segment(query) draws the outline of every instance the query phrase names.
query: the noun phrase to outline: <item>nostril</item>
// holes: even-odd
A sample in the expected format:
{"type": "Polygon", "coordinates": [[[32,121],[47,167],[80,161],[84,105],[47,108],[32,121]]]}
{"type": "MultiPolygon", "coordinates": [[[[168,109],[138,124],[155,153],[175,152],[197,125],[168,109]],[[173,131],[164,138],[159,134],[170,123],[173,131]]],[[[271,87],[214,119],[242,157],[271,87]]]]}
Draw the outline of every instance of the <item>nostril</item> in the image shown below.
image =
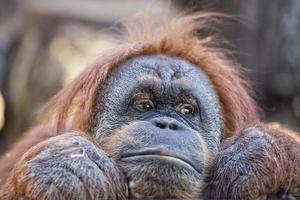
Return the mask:
{"type": "Polygon", "coordinates": [[[160,122],[155,122],[155,125],[160,128],[163,129],[167,128],[166,127],[166,123],[160,122]]]}
{"type": "Polygon", "coordinates": [[[169,129],[173,130],[177,130],[178,128],[178,126],[174,123],[170,123],[169,125],[169,129]]]}
{"type": "Polygon", "coordinates": [[[150,123],[156,127],[162,129],[167,129],[175,131],[181,130],[182,127],[181,127],[180,123],[173,119],[169,118],[163,118],[159,117],[161,118],[155,118],[150,120],[150,123]]]}

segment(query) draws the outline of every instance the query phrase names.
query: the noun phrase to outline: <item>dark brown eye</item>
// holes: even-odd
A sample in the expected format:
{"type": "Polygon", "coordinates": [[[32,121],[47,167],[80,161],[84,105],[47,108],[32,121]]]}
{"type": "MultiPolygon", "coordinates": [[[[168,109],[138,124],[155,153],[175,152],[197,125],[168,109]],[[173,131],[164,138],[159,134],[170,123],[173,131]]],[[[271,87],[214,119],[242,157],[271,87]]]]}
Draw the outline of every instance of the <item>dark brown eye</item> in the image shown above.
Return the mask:
{"type": "Polygon", "coordinates": [[[193,115],[195,110],[194,106],[190,104],[181,104],[181,106],[180,104],[176,110],[183,115],[193,115]]]}
{"type": "Polygon", "coordinates": [[[147,99],[141,99],[143,100],[138,100],[134,102],[134,106],[140,111],[143,112],[151,110],[154,106],[154,104],[151,100],[147,99]]]}

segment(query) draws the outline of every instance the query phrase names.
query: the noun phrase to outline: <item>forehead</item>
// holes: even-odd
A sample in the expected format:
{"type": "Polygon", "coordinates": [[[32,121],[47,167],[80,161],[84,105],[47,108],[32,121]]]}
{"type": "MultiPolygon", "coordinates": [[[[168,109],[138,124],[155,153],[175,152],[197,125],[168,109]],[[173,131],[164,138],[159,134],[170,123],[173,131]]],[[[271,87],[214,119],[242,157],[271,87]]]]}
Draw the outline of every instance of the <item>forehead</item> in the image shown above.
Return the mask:
{"type": "Polygon", "coordinates": [[[210,84],[209,78],[207,76],[200,68],[189,62],[184,59],[165,55],[148,55],[146,56],[141,56],[132,58],[128,60],[122,64],[113,72],[112,77],[120,81],[124,80],[125,81],[129,79],[135,79],[138,81],[151,78],[155,81],[170,82],[175,82],[179,80],[183,80],[187,84],[191,85],[199,84],[199,80],[202,85],[210,84]]]}

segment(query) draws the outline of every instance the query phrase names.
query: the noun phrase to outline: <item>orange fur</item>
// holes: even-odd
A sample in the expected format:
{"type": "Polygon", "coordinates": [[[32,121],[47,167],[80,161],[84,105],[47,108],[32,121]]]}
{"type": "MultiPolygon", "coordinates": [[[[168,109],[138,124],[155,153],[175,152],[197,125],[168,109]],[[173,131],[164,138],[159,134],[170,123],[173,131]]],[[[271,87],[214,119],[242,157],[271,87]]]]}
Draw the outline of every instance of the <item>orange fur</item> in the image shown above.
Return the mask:
{"type": "Polygon", "coordinates": [[[59,92],[52,100],[48,106],[51,110],[52,117],[57,120],[57,128],[61,131],[65,130],[66,123],[72,123],[71,128],[80,130],[84,132],[89,132],[96,100],[101,96],[101,92],[102,86],[113,69],[129,58],[141,55],[154,54],[164,54],[184,58],[200,67],[210,78],[219,96],[222,105],[225,123],[225,137],[234,135],[240,132],[246,127],[257,122],[259,118],[256,106],[253,100],[249,95],[248,83],[245,78],[241,76],[238,68],[239,66],[228,57],[225,50],[217,46],[215,37],[211,36],[201,38],[197,36],[196,32],[210,26],[210,24],[218,19],[219,15],[210,13],[199,13],[170,21],[162,24],[149,23],[150,20],[139,21],[134,23],[142,26],[141,30],[131,26],[128,27],[128,38],[130,42],[125,43],[117,48],[101,56],[67,87],[59,92]]]}
{"type": "Polygon", "coordinates": [[[15,145],[9,153],[11,157],[5,156],[1,158],[0,176],[3,183],[7,175],[12,168],[17,159],[30,147],[46,138],[68,131],[73,130],[79,131],[89,135],[92,121],[94,117],[95,104],[101,96],[102,87],[113,70],[121,63],[130,58],[141,55],[158,54],[164,54],[183,58],[198,66],[208,75],[214,86],[222,106],[224,119],[224,138],[239,134],[247,127],[255,125],[259,123],[259,115],[257,107],[250,95],[251,91],[246,79],[241,75],[239,67],[228,55],[226,51],[218,46],[218,41],[215,36],[200,37],[197,32],[205,29],[218,20],[222,15],[207,13],[199,13],[162,23],[150,23],[149,19],[134,22],[134,25],[142,26],[139,28],[128,25],[127,29],[128,33],[127,41],[117,48],[107,52],[101,56],[71,83],[65,88],[60,91],[49,103],[47,107],[50,120],[54,125],[49,128],[49,125],[41,125],[28,133],[15,145]]]}

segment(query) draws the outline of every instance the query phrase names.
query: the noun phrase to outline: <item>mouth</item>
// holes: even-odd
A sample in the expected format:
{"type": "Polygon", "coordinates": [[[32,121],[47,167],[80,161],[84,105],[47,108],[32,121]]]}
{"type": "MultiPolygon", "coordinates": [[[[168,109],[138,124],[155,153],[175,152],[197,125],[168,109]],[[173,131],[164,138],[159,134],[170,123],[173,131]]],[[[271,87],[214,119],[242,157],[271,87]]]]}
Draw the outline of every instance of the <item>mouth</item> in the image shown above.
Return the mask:
{"type": "Polygon", "coordinates": [[[141,158],[144,159],[146,158],[158,160],[162,160],[166,162],[171,163],[175,165],[179,165],[184,166],[191,169],[199,174],[202,174],[202,171],[201,166],[196,165],[194,162],[187,158],[183,156],[175,154],[171,152],[159,149],[144,149],[142,150],[132,151],[128,151],[121,154],[120,159],[124,161],[128,160],[129,159],[137,159],[141,158]]]}

